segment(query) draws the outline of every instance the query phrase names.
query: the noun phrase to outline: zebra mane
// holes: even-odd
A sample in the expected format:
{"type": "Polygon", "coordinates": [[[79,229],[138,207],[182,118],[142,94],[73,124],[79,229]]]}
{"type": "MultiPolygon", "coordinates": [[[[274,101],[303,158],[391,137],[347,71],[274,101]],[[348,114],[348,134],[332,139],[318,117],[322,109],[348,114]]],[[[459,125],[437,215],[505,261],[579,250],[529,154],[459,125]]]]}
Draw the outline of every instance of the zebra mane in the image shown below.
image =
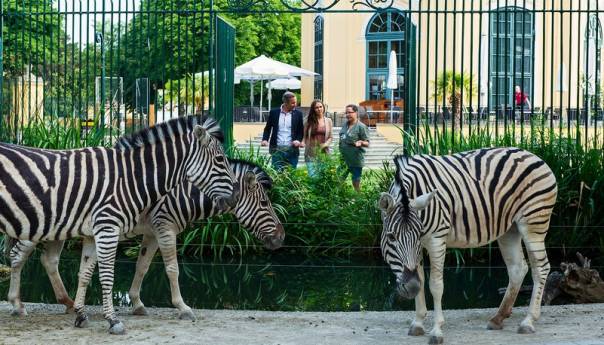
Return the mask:
{"type": "Polygon", "coordinates": [[[163,141],[167,138],[177,135],[182,135],[192,130],[195,125],[200,125],[212,136],[222,143],[224,142],[224,135],[217,121],[212,118],[200,115],[193,115],[191,116],[185,116],[170,120],[141,130],[130,135],[120,137],[116,143],[114,148],[123,149],[128,149],[142,147],[163,141]]]}
{"type": "Polygon", "coordinates": [[[247,171],[251,171],[255,173],[257,181],[262,185],[265,190],[270,190],[272,187],[272,180],[268,173],[259,165],[255,163],[248,161],[240,159],[230,159],[229,161],[236,175],[238,171],[242,171],[243,174],[247,171]]]}
{"type": "Polygon", "coordinates": [[[408,218],[410,214],[410,203],[405,186],[402,180],[402,159],[407,158],[404,156],[398,155],[394,158],[395,166],[395,175],[394,173],[395,182],[399,187],[399,191],[401,203],[403,207],[402,210],[402,215],[404,219],[408,218]]]}

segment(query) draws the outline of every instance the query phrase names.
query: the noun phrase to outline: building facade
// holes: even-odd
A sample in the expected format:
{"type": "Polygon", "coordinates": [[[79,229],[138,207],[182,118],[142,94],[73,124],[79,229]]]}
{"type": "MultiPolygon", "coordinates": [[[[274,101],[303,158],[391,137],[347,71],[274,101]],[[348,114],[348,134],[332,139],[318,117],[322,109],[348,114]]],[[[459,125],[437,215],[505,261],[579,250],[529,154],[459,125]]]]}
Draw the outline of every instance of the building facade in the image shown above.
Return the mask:
{"type": "Polygon", "coordinates": [[[528,98],[532,109],[601,107],[602,60],[601,49],[603,40],[601,22],[604,18],[604,0],[579,1],[477,0],[460,1],[438,0],[406,1],[394,0],[388,10],[350,13],[353,2],[340,1],[332,9],[336,12],[302,14],[302,67],[316,71],[320,77],[303,79],[301,102],[306,106],[315,98],[323,99],[331,111],[342,111],[346,104],[375,99],[389,99],[394,91],[394,99],[404,99],[406,104],[417,109],[433,109],[448,105],[450,93],[442,82],[446,75],[460,79],[451,89],[458,89],[463,106],[478,109],[484,107],[493,108],[514,106],[514,87],[519,86],[528,98]],[[396,52],[398,89],[390,90],[386,88],[390,50],[396,52]]]}

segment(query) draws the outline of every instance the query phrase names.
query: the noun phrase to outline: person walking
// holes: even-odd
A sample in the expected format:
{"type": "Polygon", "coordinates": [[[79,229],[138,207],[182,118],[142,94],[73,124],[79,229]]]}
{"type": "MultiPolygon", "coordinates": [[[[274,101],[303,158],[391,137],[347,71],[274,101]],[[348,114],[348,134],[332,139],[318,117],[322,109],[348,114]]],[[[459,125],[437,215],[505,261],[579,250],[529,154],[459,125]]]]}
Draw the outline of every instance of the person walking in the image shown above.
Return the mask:
{"type": "Polygon", "coordinates": [[[366,148],[369,146],[369,131],[366,125],[358,120],[358,105],[351,104],[345,107],[345,113],[347,121],[342,127],[339,136],[339,148],[342,159],[346,166],[345,171],[342,175],[345,179],[350,172],[354,189],[358,192],[360,191],[360,184],[366,148]]]}
{"type": "Polygon", "coordinates": [[[325,117],[325,107],[322,101],[318,100],[314,100],[311,105],[305,126],[304,127],[304,142],[305,152],[304,156],[307,169],[309,176],[313,177],[317,175],[317,156],[323,153],[328,154],[329,152],[329,147],[332,141],[332,131],[333,125],[331,119],[325,117]]]}
{"type": "Polygon", "coordinates": [[[282,171],[286,166],[290,166],[295,169],[297,166],[299,158],[299,148],[304,146],[302,141],[303,137],[303,116],[301,112],[296,109],[297,100],[295,94],[289,91],[284,93],[282,99],[283,103],[280,108],[271,109],[262,137],[261,146],[269,146],[269,152],[272,157],[272,166],[278,171],[282,171]]]}

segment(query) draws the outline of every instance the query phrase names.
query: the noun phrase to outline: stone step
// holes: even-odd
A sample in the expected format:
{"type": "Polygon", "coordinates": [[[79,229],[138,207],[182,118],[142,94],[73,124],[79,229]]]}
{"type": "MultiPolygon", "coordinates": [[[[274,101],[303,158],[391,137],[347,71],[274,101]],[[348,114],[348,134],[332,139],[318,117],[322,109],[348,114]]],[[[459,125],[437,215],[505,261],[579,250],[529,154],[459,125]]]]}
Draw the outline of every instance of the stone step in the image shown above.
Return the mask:
{"type": "MultiPolygon", "coordinates": [[[[370,135],[370,146],[367,150],[365,156],[365,161],[366,167],[373,168],[379,168],[383,167],[383,160],[391,161],[395,155],[402,153],[402,148],[400,144],[386,141],[385,138],[374,129],[370,129],[369,133],[370,135]]],[[[262,155],[269,155],[268,151],[268,147],[261,147],[260,144],[262,137],[260,133],[258,135],[247,141],[236,145],[241,151],[249,151],[250,147],[250,143],[254,152],[257,152],[262,155]]],[[[337,134],[341,128],[334,127],[333,132],[335,134],[330,147],[333,149],[338,147],[339,139],[337,134]]],[[[300,148],[299,165],[304,165],[304,148],[300,148]]]]}

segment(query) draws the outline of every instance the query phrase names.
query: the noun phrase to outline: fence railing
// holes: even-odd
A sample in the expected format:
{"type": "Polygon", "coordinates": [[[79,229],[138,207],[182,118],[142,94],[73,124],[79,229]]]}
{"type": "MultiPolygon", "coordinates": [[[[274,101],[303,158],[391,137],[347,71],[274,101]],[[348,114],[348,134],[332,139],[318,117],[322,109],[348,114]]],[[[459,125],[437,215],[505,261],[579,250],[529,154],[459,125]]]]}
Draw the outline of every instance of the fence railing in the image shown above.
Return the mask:
{"type": "MultiPolygon", "coordinates": [[[[93,120],[95,128],[103,128],[111,138],[140,127],[180,115],[213,110],[212,72],[213,42],[211,16],[219,13],[262,17],[279,13],[314,16],[318,12],[334,12],[334,24],[338,17],[362,16],[360,23],[373,23],[377,25],[358,29],[368,35],[357,47],[360,53],[346,58],[362,67],[357,88],[386,97],[387,58],[391,49],[397,51],[400,92],[404,105],[395,111],[391,120],[389,110],[363,109],[361,116],[368,124],[397,123],[418,135],[425,126],[447,129],[454,133],[450,140],[457,140],[475,130],[493,129],[493,135],[504,135],[507,127],[516,125],[522,134],[526,125],[540,128],[591,147],[599,142],[590,139],[604,137],[602,82],[602,57],[604,1],[528,1],[524,0],[472,1],[409,1],[405,5],[369,1],[347,2],[335,0],[309,5],[283,0],[270,0],[270,9],[253,2],[230,2],[222,8],[208,1],[114,1],[108,5],[104,2],[63,0],[43,2],[0,1],[2,23],[0,73],[1,83],[0,124],[2,141],[19,141],[23,128],[37,124],[48,127],[51,122],[60,126],[77,125],[87,136],[93,120]]],[[[323,87],[341,88],[341,83],[329,78],[329,69],[340,62],[342,55],[323,54],[323,87]]],[[[242,107],[234,115],[236,121],[263,121],[266,115],[256,108],[242,107]]],[[[357,35],[351,38],[342,33],[342,39],[359,43],[357,35]]],[[[336,126],[342,123],[341,114],[333,113],[336,126]]],[[[326,40],[323,46],[326,52],[333,43],[326,40]]],[[[302,93],[314,91],[303,88],[302,93]]]]}

